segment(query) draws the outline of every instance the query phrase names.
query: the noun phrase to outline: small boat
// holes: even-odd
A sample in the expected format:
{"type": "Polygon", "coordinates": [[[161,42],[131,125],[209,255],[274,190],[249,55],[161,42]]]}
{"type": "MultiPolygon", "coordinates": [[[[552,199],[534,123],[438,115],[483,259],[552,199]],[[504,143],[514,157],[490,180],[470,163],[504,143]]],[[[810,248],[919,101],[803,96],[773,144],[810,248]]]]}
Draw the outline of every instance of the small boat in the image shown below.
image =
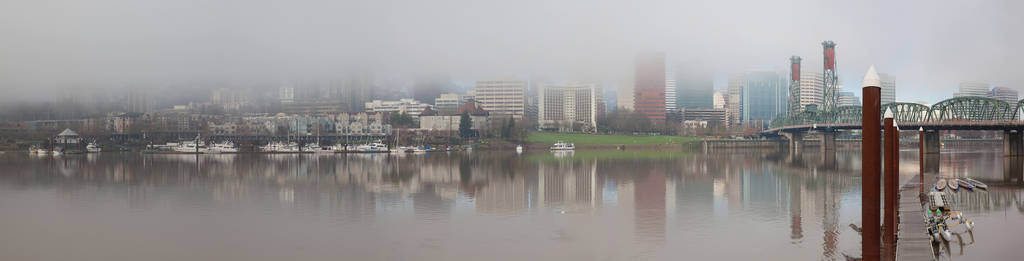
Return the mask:
{"type": "Polygon", "coordinates": [[[973,190],[975,187],[974,185],[969,182],[963,179],[957,179],[958,183],[959,183],[959,187],[964,188],[969,190],[973,190]]]}
{"type": "Polygon", "coordinates": [[[89,153],[97,153],[102,151],[102,147],[100,146],[94,141],[95,142],[90,142],[86,147],[86,151],[89,153]]]}
{"type": "Polygon", "coordinates": [[[49,154],[49,151],[48,151],[40,146],[36,145],[32,145],[29,150],[29,153],[32,154],[44,155],[49,154]]]}
{"type": "Polygon", "coordinates": [[[943,179],[939,179],[936,183],[934,187],[935,190],[939,191],[943,191],[947,186],[947,180],[943,179]]]}
{"type": "Polygon", "coordinates": [[[958,191],[960,187],[959,186],[959,179],[954,178],[948,181],[948,187],[954,191],[958,191]]]}
{"type": "Polygon", "coordinates": [[[568,143],[560,141],[556,143],[551,147],[550,146],[550,150],[555,151],[559,151],[574,150],[575,148],[573,143],[568,143]]]}
{"type": "Polygon", "coordinates": [[[388,151],[388,149],[387,145],[383,144],[383,143],[379,141],[373,143],[365,144],[356,146],[355,149],[356,152],[384,152],[388,151]]]}
{"type": "Polygon", "coordinates": [[[520,145],[517,145],[516,148],[516,152],[518,153],[522,153],[523,151],[523,147],[520,143],[520,145]]]}
{"type": "Polygon", "coordinates": [[[983,189],[987,190],[987,185],[979,181],[969,178],[964,178],[963,180],[968,182],[972,184],[975,188],[983,189]]]}
{"type": "Polygon", "coordinates": [[[235,153],[240,152],[238,148],[233,142],[229,141],[223,142],[214,144],[204,152],[207,153],[235,153]]]}

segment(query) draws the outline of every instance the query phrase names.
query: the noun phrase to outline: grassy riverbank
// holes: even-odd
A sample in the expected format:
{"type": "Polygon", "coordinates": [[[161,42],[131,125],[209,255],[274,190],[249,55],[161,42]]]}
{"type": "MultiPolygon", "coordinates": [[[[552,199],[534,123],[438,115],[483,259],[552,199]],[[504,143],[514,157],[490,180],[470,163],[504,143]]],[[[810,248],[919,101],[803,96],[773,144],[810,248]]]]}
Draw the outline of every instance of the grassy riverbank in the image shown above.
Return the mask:
{"type": "Polygon", "coordinates": [[[667,136],[645,136],[623,135],[610,135],[588,134],[566,133],[536,132],[531,132],[526,140],[527,143],[542,144],[553,144],[556,142],[561,141],[573,143],[578,146],[583,145],[665,145],[689,143],[698,141],[701,139],[689,137],[667,136]]]}

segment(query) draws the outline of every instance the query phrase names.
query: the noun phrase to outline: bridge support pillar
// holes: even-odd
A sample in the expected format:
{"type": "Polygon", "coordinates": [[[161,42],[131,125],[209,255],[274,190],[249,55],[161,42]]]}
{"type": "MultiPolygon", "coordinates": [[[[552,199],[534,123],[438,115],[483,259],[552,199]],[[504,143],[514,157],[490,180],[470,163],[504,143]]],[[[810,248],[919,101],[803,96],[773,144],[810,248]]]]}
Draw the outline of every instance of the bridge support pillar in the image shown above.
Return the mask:
{"type": "Polygon", "coordinates": [[[821,144],[823,152],[830,152],[834,153],[836,150],[836,138],[839,132],[833,131],[823,131],[822,134],[822,144],[821,144]]]}
{"type": "Polygon", "coordinates": [[[1020,156],[1024,155],[1024,135],[1021,131],[1015,130],[1008,130],[1003,132],[1003,138],[1004,156],[1020,156]]]}
{"type": "Polygon", "coordinates": [[[795,132],[791,133],[785,132],[782,134],[788,139],[788,143],[791,153],[799,154],[801,150],[803,143],[804,133],[800,132],[795,132]]]}
{"type": "Polygon", "coordinates": [[[922,143],[924,150],[924,154],[939,154],[941,148],[940,135],[938,131],[932,130],[925,130],[922,135],[920,142],[922,143]]]}

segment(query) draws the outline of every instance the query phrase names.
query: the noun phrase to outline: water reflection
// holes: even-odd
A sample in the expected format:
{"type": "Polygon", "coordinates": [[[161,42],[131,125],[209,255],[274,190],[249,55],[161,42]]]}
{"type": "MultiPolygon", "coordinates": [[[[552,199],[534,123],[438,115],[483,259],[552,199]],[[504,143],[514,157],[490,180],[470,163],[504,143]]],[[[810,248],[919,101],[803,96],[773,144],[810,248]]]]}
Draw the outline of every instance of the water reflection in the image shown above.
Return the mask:
{"type": "MultiPolygon", "coordinates": [[[[842,150],[832,156],[756,150],[722,151],[711,153],[624,151],[582,151],[571,154],[474,152],[399,156],[384,154],[292,155],[146,155],[130,153],[109,153],[40,158],[14,154],[0,155],[0,206],[47,205],[57,213],[46,213],[51,222],[21,228],[60,231],[102,231],[114,238],[126,239],[161,229],[147,226],[123,227],[123,224],[155,222],[181,230],[155,240],[168,243],[191,239],[208,244],[225,244],[240,237],[249,238],[254,249],[274,249],[276,256],[243,255],[245,259],[270,260],[280,256],[319,259],[344,254],[355,259],[414,259],[439,260],[462,259],[666,259],[683,256],[699,259],[752,259],[772,255],[774,260],[841,259],[843,254],[858,253],[860,238],[845,225],[859,222],[859,153],[842,150]],[[197,216],[222,222],[182,223],[197,216]],[[283,242],[302,244],[301,248],[280,248],[283,242]],[[228,226],[238,230],[224,231],[217,227],[228,226]],[[721,251],[723,246],[744,246],[721,251]],[[54,192],[58,197],[39,197],[54,192]]],[[[98,257],[114,248],[87,241],[84,233],[39,235],[0,248],[0,258],[27,252],[58,260],[71,254],[60,250],[45,252],[39,245],[85,244],[96,251],[84,253],[89,257],[98,257]]],[[[955,199],[966,213],[1012,210],[1022,213],[1020,188],[995,185],[989,193],[963,194],[955,199]]],[[[951,155],[943,159],[944,175],[972,175],[984,180],[1003,177],[975,175],[1005,165],[1020,173],[1020,165],[986,153],[951,155]]],[[[8,228],[39,218],[32,212],[14,214],[5,210],[0,228],[8,228]]],[[[200,259],[214,258],[234,249],[200,251],[200,259]]],[[[123,250],[128,257],[145,259],[146,248],[123,250]]],[[[916,167],[916,155],[904,153],[902,164],[916,167]]],[[[978,242],[998,232],[985,231],[978,242]]]]}

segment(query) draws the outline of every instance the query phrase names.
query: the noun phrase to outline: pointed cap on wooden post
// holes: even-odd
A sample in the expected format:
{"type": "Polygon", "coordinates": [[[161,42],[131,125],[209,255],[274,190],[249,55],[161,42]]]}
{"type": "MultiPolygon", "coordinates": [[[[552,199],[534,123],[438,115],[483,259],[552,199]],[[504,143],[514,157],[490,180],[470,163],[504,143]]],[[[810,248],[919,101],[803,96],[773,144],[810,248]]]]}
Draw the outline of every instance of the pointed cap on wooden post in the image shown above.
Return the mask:
{"type": "Polygon", "coordinates": [[[872,86],[877,87],[881,87],[881,79],[874,66],[870,66],[864,78],[862,87],[867,87],[872,86]]]}

